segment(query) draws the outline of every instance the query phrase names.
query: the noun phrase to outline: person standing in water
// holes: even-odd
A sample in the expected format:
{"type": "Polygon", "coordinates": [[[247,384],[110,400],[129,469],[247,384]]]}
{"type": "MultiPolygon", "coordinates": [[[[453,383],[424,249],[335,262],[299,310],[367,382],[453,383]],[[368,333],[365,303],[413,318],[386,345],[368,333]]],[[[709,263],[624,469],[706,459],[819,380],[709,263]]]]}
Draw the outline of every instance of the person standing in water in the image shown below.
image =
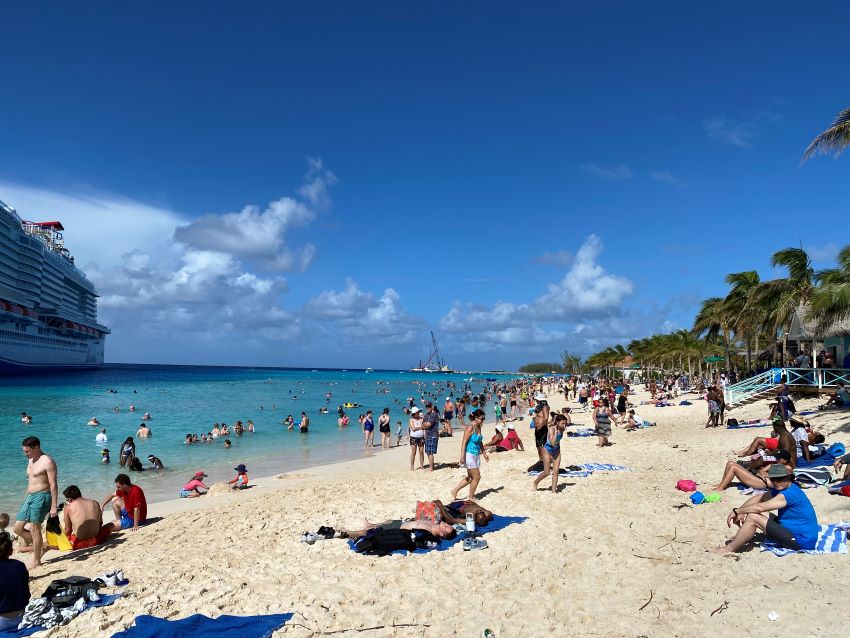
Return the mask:
{"type": "Polygon", "coordinates": [[[301,420],[300,424],[299,429],[301,433],[307,433],[309,429],[309,422],[310,424],[309,418],[305,412],[301,412],[301,420]]]}

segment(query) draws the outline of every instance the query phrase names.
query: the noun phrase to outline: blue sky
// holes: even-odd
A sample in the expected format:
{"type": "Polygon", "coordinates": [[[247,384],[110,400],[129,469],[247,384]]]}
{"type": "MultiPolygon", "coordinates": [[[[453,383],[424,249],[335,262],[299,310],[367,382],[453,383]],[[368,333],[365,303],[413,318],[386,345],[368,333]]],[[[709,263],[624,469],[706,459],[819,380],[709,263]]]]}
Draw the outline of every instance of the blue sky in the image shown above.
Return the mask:
{"type": "Polygon", "coordinates": [[[725,273],[755,268],[768,278],[771,252],[801,242],[822,268],[847,240],[850,158],[820,157],[800,167],[801,151],[850,101],[843,84],[850,45],[824,28],[844,16],[844,4],[829,1],[808,12],[793,3],[538,3],[524,7],[511,3],[342,3],[228,5],[155,3],[116,11],[114,3],[17,5],[4,11],[3,99],[0,103],[0,197],[27,218],[60,218],[67,227],[66,243],[101,291],[100,316],[114,330],[106,345],[110,361],[273,365],[407,367],[428,353],[428,330],[435,329],[449,363],[458,368],[510,368],[527,361],[556,358],[563,349],[588,353],[614,342],[690,325],[699,300],[723,293],[725,273]]]}

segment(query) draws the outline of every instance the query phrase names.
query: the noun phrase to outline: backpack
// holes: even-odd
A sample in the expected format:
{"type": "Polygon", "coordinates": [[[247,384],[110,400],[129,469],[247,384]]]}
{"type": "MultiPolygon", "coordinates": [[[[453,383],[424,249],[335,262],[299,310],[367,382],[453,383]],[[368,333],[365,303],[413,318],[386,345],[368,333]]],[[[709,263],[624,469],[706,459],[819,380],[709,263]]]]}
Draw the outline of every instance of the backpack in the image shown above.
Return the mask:
{"type": "Polygon", "coordinates": [[[41,596],[48,599],[56,608],[72,607],[77,600],[86,596],[86,592],[91,589],[96,590],[97,586],[90,578],[79,576],[70,576],[66,578],[54,580],[50,583],[41,596]]]}
{"type": "Polygon", "coordinates": [[[734,418],[727,419],[727,423],[726,421],[727,426],[738,426],[739,424],[738,420],[734,418]]]}
{"type": "Polygon", "coordinates": [[[368,555],[385,556],[395,551],[403,550],[411,552],[416,549],[416,545],[413,534],[409,530],[377,528],[369,531],[366,535],[356,540],[352,546],[356,552],[368,555]]]}
{"type": "Polygon", "coordinates": [[[832,481],[832,475],[827,469],[821,468],[799,468],[794,470],[795,480],[802,486],[810,486],[812,487],[824,485],[832,481]]]}

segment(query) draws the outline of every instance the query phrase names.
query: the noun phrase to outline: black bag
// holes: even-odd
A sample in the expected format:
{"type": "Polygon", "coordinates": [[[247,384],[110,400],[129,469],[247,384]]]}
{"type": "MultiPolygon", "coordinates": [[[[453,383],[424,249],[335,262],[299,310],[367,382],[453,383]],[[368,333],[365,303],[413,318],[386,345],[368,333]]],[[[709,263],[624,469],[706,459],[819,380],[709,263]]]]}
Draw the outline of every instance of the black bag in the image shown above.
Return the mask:
{"type": "Polygon", "coordinates": [[[731,419],[727,419],[726,425],[729,426],[735,426],[739,425],[738,420],[734,418],[729,418],[731,419]]]}
{"type": "Polygon", "coordinates": [[[55,606],[60,608],[73,606],[78,599],[85,597],[86,591],[90,589],[96,590],[97,586],[90,578],[79,576],[71,576],[66,578],[54,580],[50,583],[41,596],[46,598],[55,606]]]}
{"type": "Polygon", "coordinates": [[[62,533],[59,516],[58,517],[58,513],[56,516],[48,516],[46,523],[46,531],[51,533],[58,534],[62,533]]]}
{"type": "Polygon", "coordinates": [[[354,550],[360,553],[369,555],[384,556],[388,555],[395,551],[401,550],[412,551],[416,549],[416,545],[413,535],[410,530],[376,528],[378,529],[368,531],[370,533],[354,542],[354,550]]]}

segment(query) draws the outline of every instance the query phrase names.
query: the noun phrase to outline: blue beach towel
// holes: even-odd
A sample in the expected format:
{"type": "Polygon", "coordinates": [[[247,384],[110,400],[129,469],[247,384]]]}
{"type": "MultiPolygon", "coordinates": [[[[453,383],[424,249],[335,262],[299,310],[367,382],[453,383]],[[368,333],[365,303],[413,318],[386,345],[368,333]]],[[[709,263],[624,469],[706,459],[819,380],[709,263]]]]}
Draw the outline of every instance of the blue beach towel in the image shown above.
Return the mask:
{"type": "Polygon", "coordinates": [[[214,618],[198,614],[182,619],[171,621],[148,615],[137,616],[132,627],[112,635],[112,638],[185,638],[190,636],[194,638],[228,638],[235,636],[242,638],[269,638],[273,632],[282,627],[292,618],[293,613],[250,616],[236,616],[224,615],[214,618]]]}
{"type": "MultiPolygon", "coordinates": [[[[29,636],[37,632],[46,631],[45,627],[41,626],[38,626],[20,630],[0,632],[0,636],[4,638],[11,637],[18,637],[29,636]]],[[[86,607],[81,613],[93,608],[111,605],[116,600],[121,597],[122,594],[105,595],[100,595],[100,600],[95,602],[88,602],[86,607]]]]}
{"type": "Polygon", "coordinates": [[[582,463],[581,467],[589,471],[628,471],[631,469],[626,466],[602,463],[582,463]]]}
{"type": "MultiPolygon", "coordinates": [[[[520,524],[527,520],[528,517],[520,516],[502,516],[493,514],[493,519],[484,527],[476,527],[476,535],[481,536],[494,532],[503,530],[513,524],[520,524]]],[[[432,549],[427,549],[423,548],[414,550],[411,554],[424,554],[433,551],[441,552],[446,551],[458,543],[462,543],[466,535],[464,534],[458,534],[454,539],[448,540],[441,540],[436,548],[432,549]]],[[[401,550],[395,551],[390,555],[407,555],[408,551],[401,550]]],[[[347,544],[353,552],[355,539],[349,539],[347,544]]]]}
{"type": "Polygon", "coordinates": [[[841,523],[820,526],[817,543],[815,549],[811,550],[791,550],[779,547],[768,541],[764,541],[761,547],[763,551],[769,551],[778,556],[799,553],[814,554],[837,553],[848,554],[846,539],[847,529],[850,529],[850,523],[840,522],[841,523]]]}
{"type": "Polygon", "coordinates": [[[799,457],[798,456],[796,466],[798,468],[831,467],[837,459],[827,452],[807,462],[803,457],[799,457]]]}
{"type": "Polygon", "coordinates": [[[567,431],[565,436],[572,437],[589,437],[597,435],[593,429],[585,428],[581,428],[573,431],[567,431]]]}

